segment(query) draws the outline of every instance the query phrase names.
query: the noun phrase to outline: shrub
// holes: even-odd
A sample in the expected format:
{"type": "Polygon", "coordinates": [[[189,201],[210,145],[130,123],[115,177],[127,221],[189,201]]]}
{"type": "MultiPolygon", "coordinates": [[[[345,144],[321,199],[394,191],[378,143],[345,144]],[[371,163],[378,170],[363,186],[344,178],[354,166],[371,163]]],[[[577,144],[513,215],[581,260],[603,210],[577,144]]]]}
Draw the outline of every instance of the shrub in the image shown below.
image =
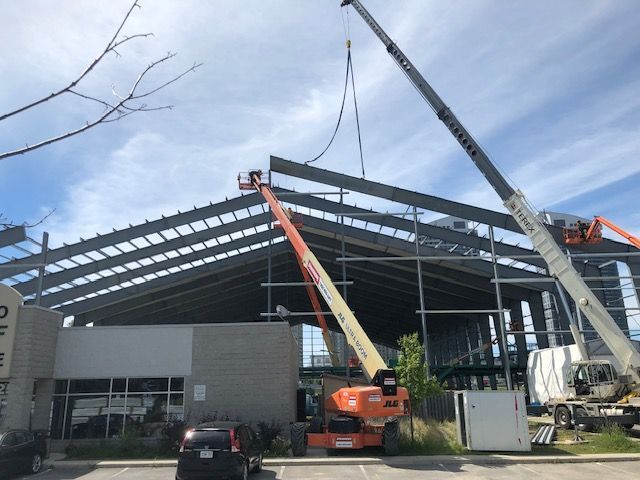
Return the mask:
{"type": "Polygon", "coordinates": [[[273,420],[269,423],[262,421],[258,423],[258,435],[261,441],[264,450],[268,450],[272,448],[272,444],[274,440],[282,431],[282,426],[273,420]]]}
{"type": "Polygon", "coordinates": [[[172,451],[177,451],[180,443],[187,429],[187,424],[182,420],[170,420],[162,427],[163,442],[165,449],[172,451]]]}
{"type": "Polygon", "coordinates": [[[288,457],[291,446],[289,441],[279,436],[277,436],[272,440],[270,448],[267,450],[265,450],[263,455],[266,457],[288,457]]]}

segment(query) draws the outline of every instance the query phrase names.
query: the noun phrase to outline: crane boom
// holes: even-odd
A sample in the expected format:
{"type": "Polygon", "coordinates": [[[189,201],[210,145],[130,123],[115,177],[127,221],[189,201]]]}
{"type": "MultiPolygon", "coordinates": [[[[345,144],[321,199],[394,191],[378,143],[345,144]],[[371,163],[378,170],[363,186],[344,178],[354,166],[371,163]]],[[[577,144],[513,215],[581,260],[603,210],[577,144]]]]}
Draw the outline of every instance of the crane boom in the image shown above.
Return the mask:
{"type": "Polygon", "coordinates": [[[344,332],[348,344],[352,346],[362,365],[363,372],[374,384],[382,387],[384,394],[396,394],[396,384],[395,371],[388,368],[386,364],[331,280],[329,276],[291,221],[288,215],[269,186],[261,182],[260,172],[249,172],[249,179],[256,190],[262,194],[272,210],[305,268],[344,332]]]}
{"type": "Polygon", "coordinates": [[[512,187],[491,161],[483,149],[475,140],[402,51],[390,38],[364,7],[359,0],[342,0],[341,7],[352,5],[359,14],[385,46],[387,51],[421,95],[435,112],[503,201],[504,205],[548,265],[549,274],[559,280],[623,367],[624,371],[620,373],[629,375],[634,383],[640,384],[640,354],[618,326],[604,307],[582,279],[555,241],[534,209],[528,202],[523,194],[512,187]]]}

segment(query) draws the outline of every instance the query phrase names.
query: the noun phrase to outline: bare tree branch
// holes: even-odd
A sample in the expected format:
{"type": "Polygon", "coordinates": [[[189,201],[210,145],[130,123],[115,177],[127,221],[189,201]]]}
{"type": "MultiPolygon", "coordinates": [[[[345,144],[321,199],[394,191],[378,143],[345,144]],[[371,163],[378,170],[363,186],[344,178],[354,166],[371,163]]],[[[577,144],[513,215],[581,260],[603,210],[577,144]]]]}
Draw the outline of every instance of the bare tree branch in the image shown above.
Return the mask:
{"type": "Polygon", "coordinates": [[[105,48],[78,77],[65,87],[58,91],[9,113],[0,116],[0,122],[12,116],[30,109],[63,94],[68,93],[103,106],[105,110],[96,118],[87,122],[83,126],[20,148],[5,152],[0,152],[0,160],[10,157],[27,153],[53,143],[72,137],[88,130],[102,123],[111,123],[122,119],[134,113],[172,109],[173,105],[151,106],[144,104],[136,104],[138,100],[152,95],[179,80],[190,72],[194,72],[201,64],[194,63],[191,67],[151,90],[139,92],[139,88],[142,81],[148,73],[160,64],[175,57],[177,53],[169,52],[161,58],[153,62],[143,69],[131,86],[126,96],[119,95],[113,86],[112,91],[118,102],[109,101],[79,92],[75,88],[82,79],[110,52],[120,55],[115,49],[129,41],[138,38],[144,38],[154,35],[149,33],[126,36],[120,40],[116,40],[135,7],[141,8],[137,0],[135,0],[113,36],[105,48]]]}
{"type": "Polygon", "coordinates": [[[104,49],[78,77],[65,87],[60,90],[40,99],[6,114],[0,115],[0,122],[12,116],[25,111],[50,100],[58,96],[63,94],[76,86],[102,59],[107,54],[118,46],[132,39],[142,37],[147,37],[153,34],[140,34],[125,38],[117,43],[116,39],[135,7],[140,7],[137,0],[135,0],[116,31],[113,37],[104,49]]]}
{"type": "MultiPolygon", "coordinates": [[[[155,67],[161,63],[170,59],[176,54],[170,52],[160,59],[153,62],[146,67],[138,76],[131,87],[126,97],[119,97],[119,102],[113,105],[93,97],[87,96],[74,92],[77,95],[102,104],[107,107],[104,113],[94,120],[74,130],[69,131],[57,136],[49,138],[32,145],[26,145],[18,149],[11,151],[0,153],[0,160],[13,156],[21,155],[34,150],[64,139],[69,138],[92,128],[101,123],[108,123],[116,121],[137,112],[154,111],[166,109],[172,109],[171,105],[155,107],[149,107],[145,104],[135,107],[130,107],[127,103],[137,99],[148,96],[150,92],[145,92],[135,95],[143,78],[155,67]]],[[[200,64],[193,66],[157,88],[153,90],[155,92],[174,82],[186,74],[195,70],[200,64]]]]}
{"type": "Polygon", "coordinates": [[[13,227],[22,226],[26,228],[31,228],[37,226],[41,224],[57,210],[53,208],[44,216],[40,220],[35,223],[31,224],[23,223],[18,225],[9,220],[0,212],[0,226],[5,228],[9,228],[13,227]]]}

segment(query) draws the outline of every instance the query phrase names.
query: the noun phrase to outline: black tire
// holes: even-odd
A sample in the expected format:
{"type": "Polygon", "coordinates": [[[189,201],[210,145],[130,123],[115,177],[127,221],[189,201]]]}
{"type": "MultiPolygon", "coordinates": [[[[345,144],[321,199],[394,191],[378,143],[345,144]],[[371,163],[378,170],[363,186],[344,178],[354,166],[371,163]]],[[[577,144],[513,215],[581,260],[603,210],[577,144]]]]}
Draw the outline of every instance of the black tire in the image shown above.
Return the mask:
{"type": "MultiPolygon", "coordinates": [[[[585,432],[589,432],[593,431],[593,425],[591,424],[586,424],[582,423],[584,424],[578,424],[577,426],[577,430],[585,432]]],[[[588,412],[583,408],[578,406],[575,410],[576,414],[576,417],[584,417],[588,416],[588,412]]]]}
{"type": "Polygon", "coordinates": [[[248,464],[246,461],[243,465],[243,469],[241,473],[237,478],[239,480],[248,480],[248,476],[249,472],[248,464]]]}
{"type": "Polygon", "coordinates": [[[29,474],[35,474],[37,473],[41,470],[42,466],[42,462],[43,458],[41,454],[36,452],[31,456],[31,460],[28,471],[29,474]]]}
{"type": "Polygon", "coordinates": [[[291,436],[291,445],[293,456],[297,457],[301,457],[306,455],[307,448],[306,439],[306,423],[298,422],[298,423],[292,423],[290,432],[291,436]]]}
{"type": "Polygon", "coordinates": [[[572,425],[571,418],[571,414],[569,410],[566,406],[560,405],[555,408],[554,415],[554,422],[559,428],[570,429],[572,425]]]}
{"type": "Polygon", "coordinates": [[[388,421],[384,424],[382,441],[385,454],[390,455],[399,455],[399,423],[397,418],[388,421]]]}
{"type": "Polygon", "coordinates": [[[324,429],[323,428],[323,422],[322,418],[318,416],[315,416],[311,418],[309,430],[310,433],[323,433],[324,429]]]}

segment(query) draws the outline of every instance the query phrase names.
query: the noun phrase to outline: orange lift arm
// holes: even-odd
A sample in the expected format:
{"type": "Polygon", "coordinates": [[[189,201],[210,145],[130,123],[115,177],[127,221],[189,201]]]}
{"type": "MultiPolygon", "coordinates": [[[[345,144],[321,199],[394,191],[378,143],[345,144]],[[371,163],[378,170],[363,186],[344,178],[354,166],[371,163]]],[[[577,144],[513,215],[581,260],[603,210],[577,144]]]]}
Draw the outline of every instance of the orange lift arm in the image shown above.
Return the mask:
{"type": "MultiPolygon", "coordinates": [[[[394,369],[389,369],[371,341],[368,337],[322,266],[291,221],[291,214],[282,207],[275,195],[268,185],[261,182],[261,171],[253,171],[248,173],[248,178],[253,188],[263,195],[292,245],[313,282],[331,310],[344,333],[348,344],[352,346],[362,365],[363,372],[373,383],[383,388],[383,395],[396,394],[396,377],[394,369]]],[[[241,188],[245,186],[240,178],[241,188]]]]}
{"type": "Polygon", "coordinates": [[[640,248],[640,239],[632,235],[613,223],[607,219],[597,215],[594,219],[587,232],[586,237],[590,238],[596,230],[599,224],[603,224],[625,238],[633,245],[638,248],[640,248]]]}
{"type": "Polygon", "coordinates": [[[319,325],[321,329],[324,341],[331,360],[332,366],[336,367],[340,365],[339,359],[335,351],[334,344],[329,332],[325,318],[322,312],[321,306],[315,290],[312,284],[312,280],[307,270],[304,266],[300,256],[296,253],[296,258],[303,276],[306,290],[313,307],[319,325]]]}

